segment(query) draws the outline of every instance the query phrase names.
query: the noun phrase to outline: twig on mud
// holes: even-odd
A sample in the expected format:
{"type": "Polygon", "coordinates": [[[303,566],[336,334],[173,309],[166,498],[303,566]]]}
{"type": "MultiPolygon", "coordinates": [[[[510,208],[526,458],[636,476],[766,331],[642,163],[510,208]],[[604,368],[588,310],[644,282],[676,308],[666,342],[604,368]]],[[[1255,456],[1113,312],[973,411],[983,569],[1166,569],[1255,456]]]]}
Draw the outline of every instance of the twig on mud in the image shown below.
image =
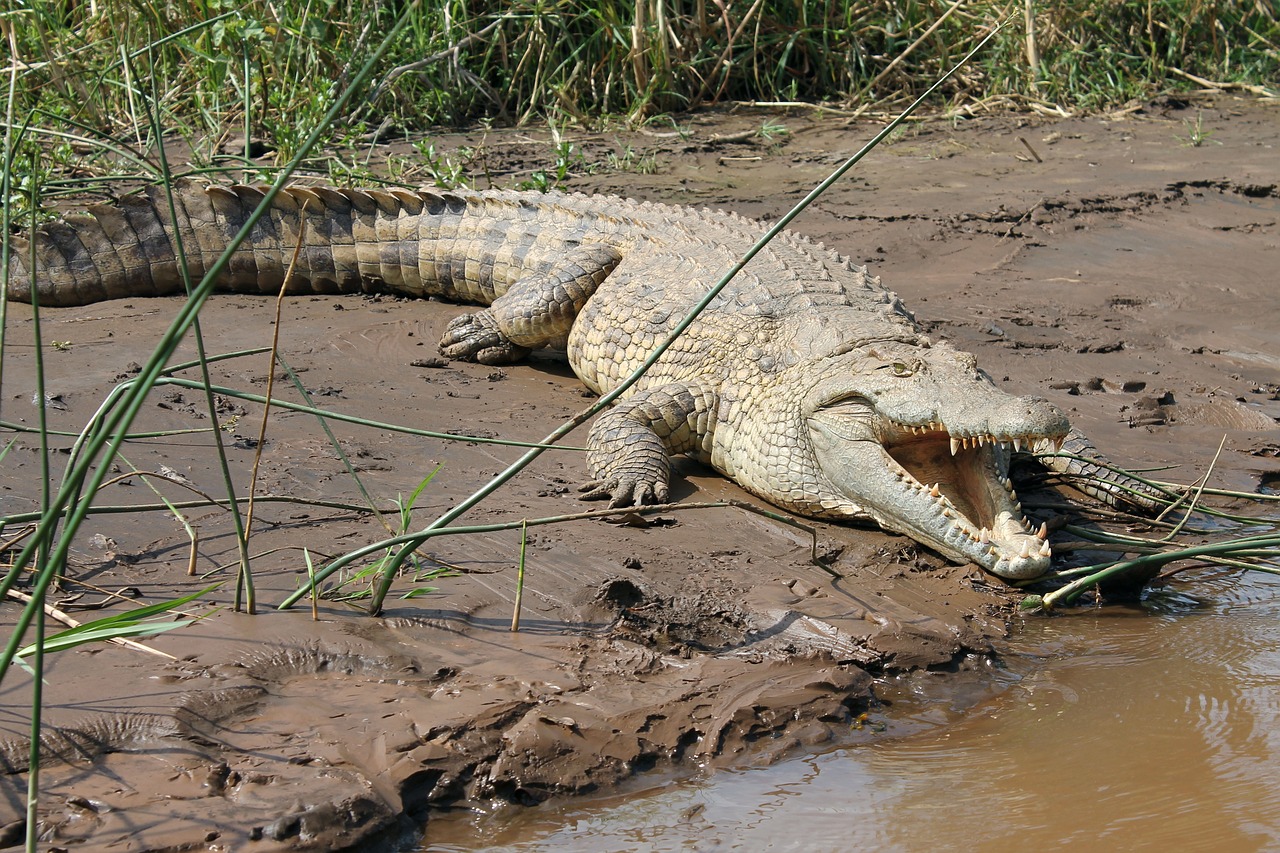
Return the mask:
{"type": "Polygon", "coordinates": [[[201,496],[207,504],[218,504],[218,499],[203,491],[190,482],[171,474],[139,470],[135,469],[119,475],[102,483],[96,492],[101,492],[109,486],[138,477],[144,479],[158,479],[181,487],[201,496]]]}
{"type": "Polygon", "coordinates": [[[753,101],[734,101],[730,104],[735,107],[744,107],[758,109],[781,109],[785,110],[800,109],[845,118],[850,122],[864,116],[870,108],[869,104],[864,103],[852,109],[832,106],[828,104],[806,101],[778,101],[757,100],[753,101]]]}
{"type": "MultiPolygon", "coordinates": [[[[391,423],[381,422],[281,399],[272,399],[226,386],[210,385],[209,387],[214,393],[251,402],[315,415],[319,417],[410,435],[444,440],[517,447],[563,450],[582,452],[584,448],[571,445],[529,442],[456,433],[449,433],[418,429],[391,423]]],[[[199,390],[205,387],[203,382],[165,375],[154,382],[154,386],[171,385],[199,390]]],[[[121,383],[117,388],[126,387],[127,383],[121,383]]]]}
{"type": "MultiPolygon", "coordinates": [[[[119,637],[108,638],[111,643],[173,661],[179,660],[177,657],[134,641],[119,637]]],[[[83,624],[63,611],[45,602],[43,608],[46,614],[70,628],[78,628],[83,624]]],[[[11,589],[5,594],[9,597],[29,605],[33,603],[35,598],[17,590],[11,589]]]]}
{"type": "MultiPolygon", "coordinates": [[[[304,555],[304,560],[310,561],[312,552],[307,546],[297,545],[283,545],[249,555],[252,560],[257,560],[273,554],[290,551],[302,551],[304,555]]],[[[233,561],[216,566],[201,575],[202,580],[208,578],[219,572],[224,571],[237,564],[233,561]]],[[[327,560],[333,556],[322,552],[317,555],[327,560]]]]}
{"type": "MultiPolygon", "coordinates": [[[[208,498],[203,500],[179,501],[153,504],[95,505],[86,510],[86,516],[93,515],[138,513],[178,509],[187,509],[211,507],[219,507],[230,511],[233,498],[208,498]]],[[[257,496],[257,502],[287,503],[338,510],[361,515],[370,511],[369,507],[333,500],[303,498],[289,495],[266,494],[257,496]]],[[[4,520],[9,523],[23,523],[39,521],[48,511],[34,511],[8,517],[4,520]]],[[[26,538],[34,529],[19,533],[18,538],[26,538]]],[[[394,506],[377,510],[380,512],[395,512],[394,506]]],[[[234,501],[247,500],[247,496],[234,499],[234,501]]],[[[59,513],[66,514],[65,507],[59,513]]]]}
{"type": "Polygon", "coordinates": [[[58,600],[54,605],[64,609],[74,608],[81,611],[100,610],[120,602],[127,602],[142,594],[140,589],[135,586],[128,586],[122,587],[117,590],[107,590],[72,580],[67,583],[78,583],[93,591],[102,593],[103,597],[96,601],[82,603],[80,599],[87,593],[83,591],[73,593],[58,600]],[[133,595],[125,595],[129,591],[133,595]]]}
{"type": "Polygon", "coordinates": [[[1222,82],[1212,81],[1185,71],[1179,68],[1170,66],[1167,70],[1172,73],[1207,89],[1226,90],[1241,90],[1267,98],[1274,98],[1278,97],[1278,92],[1267,87],[1239,82],[1222,82]]]}
{"type": "MultiPolygon", "coordinates": [[[[298,236],[291,259],[284,276],[276,299],[272,340],[270,348],[267,369],[266,402],[264,406],[252,464],[244,528],[244,535],[246,542],[251,534],[255,505],[254,497],[271,409],[270,402],[273,394],[283,306],[285,297],[294,275],[307,230],[306,208],[311,199],[307,197],[300,207],[298,217],[298,236]]],[[[246,609],[251,615],[257,610],[250,568],[247,561],[242,563],[235,596],[235,609],[239,611],[241,588],[242,583],[247,593],[246,609]]]]}
{"type": "MultiPolygon", "coordinates": [[[[183,429],[131,432],[125,436],[125,441],[135,441],[147,438],[165,438],[174,436],[203,434],[213,432],[214,427],[200,427],[183,429]]],[[[7,421],[0,418],[0,429],[22,433],[36,433],[40,432],[38,427],[7,421]]],[[[80,436],[80,432],[65,430],[57,430],[49,429],[44,432],[49,436],[72,437],[80,436]]]]}
{"type": "MultiPolygon", "coordinates": [[[[33,524],[27,524],[24,528],[18,531],[9,538],[0,543],[0,553],[7,552],[24,539],[30,536],[36,529],[33,524]]],[[[6,524],[13,523],[11,518],[4,519],[6,524]]]]}
{"type": "Polygon", "coordinates": [[[748,130],[726,134],[712,134],[706,138],[707,145],[714,145],[746,142],[756,138],[759,134],[758,129],[750,129],[748,130]]]}

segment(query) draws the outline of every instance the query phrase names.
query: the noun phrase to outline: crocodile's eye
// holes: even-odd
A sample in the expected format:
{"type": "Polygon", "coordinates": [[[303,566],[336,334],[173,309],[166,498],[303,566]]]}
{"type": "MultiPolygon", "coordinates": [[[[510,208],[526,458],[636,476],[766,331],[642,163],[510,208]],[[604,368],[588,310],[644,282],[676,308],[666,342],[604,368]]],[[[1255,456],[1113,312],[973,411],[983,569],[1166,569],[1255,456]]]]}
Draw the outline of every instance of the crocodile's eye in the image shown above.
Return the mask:
{"type": "Polygon", "coordinates": [[[894,361],[891,365],[893,375],[897,377],[908,377],[914,374],[915,370],[915,366],[905,362],[899,361],[894,361]]]}

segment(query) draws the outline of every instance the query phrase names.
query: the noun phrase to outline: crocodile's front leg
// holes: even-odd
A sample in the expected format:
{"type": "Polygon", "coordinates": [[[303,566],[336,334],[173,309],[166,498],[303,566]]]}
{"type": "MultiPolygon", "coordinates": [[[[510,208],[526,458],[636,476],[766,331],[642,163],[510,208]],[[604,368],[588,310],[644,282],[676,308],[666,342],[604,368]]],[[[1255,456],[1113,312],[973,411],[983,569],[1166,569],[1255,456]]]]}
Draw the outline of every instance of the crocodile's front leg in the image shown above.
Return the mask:
{"type": "Polygon", "coordinates": [[[531,351],[549,345],[563,345],[576,316],[597,288],[621,260],[621,255],[613,246],[590,244],[569,249],[551,264],[526,272],[485,310],[457,317],[448,326],[440,344],[441,352],[450,358],[471,359],[486,364],[506,364],[520,360],[531,351]]]}
{"type": "Polygon", "coordinates": [[[1075,488],[1114,507],[1151,514],[1168,504],[1169,496],[1141,481],[1108,467],[1111,463],[1083,433],[1072,427],[1058,452],[1049,441],[1040,441],[1032,449],[1039,462],[1049,469],[1068,476],[1075,488]]]}
{"type": "Polygon", "coordinates": [[[718,398],[714,392],[704,388],[680,384],[668,384],[636,393],[602,414],[594,422],[587,441],[587,462],[594,479],[583,486],[582,500],[609,499],[612,507],[664,502],[668,498],[669,456],[680,453],[689,453],[704,461],[709,459],[718,398]]]}

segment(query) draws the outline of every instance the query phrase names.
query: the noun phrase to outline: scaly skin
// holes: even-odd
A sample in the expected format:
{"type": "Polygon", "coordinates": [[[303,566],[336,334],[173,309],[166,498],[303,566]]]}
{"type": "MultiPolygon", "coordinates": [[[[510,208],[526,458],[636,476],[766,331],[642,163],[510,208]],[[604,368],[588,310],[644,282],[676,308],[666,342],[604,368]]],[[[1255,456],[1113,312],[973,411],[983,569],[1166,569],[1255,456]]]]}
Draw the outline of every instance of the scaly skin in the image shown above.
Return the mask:
{"type": "MultiPolygon", "coordinates": [[[[1005,578],[1033,578],[1047,570],[1051,554],[1044,529],[1030,530],[1008,480],[1009,454],[1020,449],[1054,449],[1069,437],[1063,414],[1042,399],[1000,392],[969,355],[925,338],[898,299],[863,268],[803,237],[784,232],[762,251],[617,405],[597,418],[589,437],[587,498],[605,498],[618,506],[666,499],[670,454],[687,453],[711,465],[766,500],[803,515],[842,520],[867,519],[910,536],[953,559],[973,562],[1005,578]]],[[[611,198],[495,192],[413,192],[294,187],[281,192],[219,281],[221,289],[277,293],[298,242],[303,246],[290,288],[307,293],[381,291],[475,302],[489,307],[451,322],[440,346],[446,355],[493,364],[513,362],[537,347],[563,347],[576,374],[593,390],[607,393],[637,368],[720,276],[755,242],[765,226],[732,215],[611,198]]],[[[262,197],[262,189],[184,182],[175,191],[177,228],[169,222],[167,197],[160,189],[45,226],[34,233],[35,270],[28,270],[29,245],[16,238],[10,259],[10,297],[29,302],[34,281],[43,305],[73,305],[113,298],[184,292],[174,246],[180,237],[191,278],[201,278],[262,197]]],[[[1102,499],[1148,508],[1152,504],[1139,483],[1115,477],[1116,487],[1095,490],[1102,499]]],[[[1063,472],[1096,470],[1087,463],[1058,458],[1048,462],[1063,472]]],[[[1092,446],[1071,432],[1072,447],[1092,446]]]]}

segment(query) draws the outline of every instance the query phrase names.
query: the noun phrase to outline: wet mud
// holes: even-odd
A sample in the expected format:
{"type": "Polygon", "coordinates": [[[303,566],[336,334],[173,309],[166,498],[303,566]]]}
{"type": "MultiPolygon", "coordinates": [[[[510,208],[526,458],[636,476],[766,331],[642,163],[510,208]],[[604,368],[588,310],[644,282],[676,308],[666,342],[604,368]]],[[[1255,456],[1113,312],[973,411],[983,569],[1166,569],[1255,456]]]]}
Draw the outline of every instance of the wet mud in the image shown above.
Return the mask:
{"type": "MultiPolygon", "coordinates": [[[[964,662],[1000,654],[1023,593],[878,530],[809,523],[806,531],[731,507],[529,529],[519,632],[511,631],[522,539],[518,530],[436,538],[397,582],[380,618],[332,600],[279,613],[274,606],[307,581],[304,548],[316,564],[388,535],[374,515],[329,506],[258,502],[251,542],[258,613],[233,611],[235,535],[223,509],[188,509],[196,546],[168,513],[92,515],[73,549],[67,588],[50,599],[82,622],[118,609],[78,610],[114,591],[142,603],[177,597],[216,579],[225,585],[187,610],[207,618],[146,642],[168,658],[101,644],[48,657],[40,821],[48,845],[93,849],[390,849],[415,843],[437,809],[536,803],[549,797],[606,792],[638,774],[763,763],[850,737],[884,673],[936,669],[935,689],[974,690],[964,662]]],[[[1204,472],[1222,440],[1214,482],[1246,491],[1275,486],[1280,464],[1276,269],[1280,269],[1280,112],[1274,104],[1219,96],[1157,102],[1124,114],[1059,120],[1004,115],[912,124],[792,226],[872,266],[933,334],[970,350],[1003,388],[1048,396],[1116,460],[1188,482],[1204,472]],[[1197,119],[1212,135],[1192,146],[1188,129],[1197,119]]],[[[281,324],[281,352],[317,406],[428,430],[535,442],[589,401],[564,364],[547,355],[504,369],[440,360],[434,343],[460,306],[388,298],[318,297],[289,300],[281,324]]],[[[692,117],[682,134],[602,133],[577,140],[594,173],[575,174],[568,187],[777,218],[875,131],[870,125],[801,113],[781,116],[744,110],[692,117]],[[789,131],[768,140],[754,133],[767,120],[789,131]]],[[[360,505],[350,467],[383,508],[440,468],[416,502],[411,527],[422,527],[519,456],[519,448],[465,441],[447,442],[334,423],[340,457],[313,415],[272,411],[255,492],[360,505]]],[[[50,429],[78,431],[109,391],[144,361],[180,303],[140,298],[42,313],[50,429]]],[[[191,498],[183,487],[130,471],[162,471],[215,495],[223,482],[209,432],[127,441],[98,504],[122,505],[191,498]]],[[[580,452],[551,451],[462,521],[507,522],[580,511],[573,492],[586,475],[580,452]]],[[[0,688],[0,845],[21,842],[31,679],[15,669],[0,688]]],[[[210,354],[265,346],[272,332],[272,300],[220,295],[200,318],[210,354]]],[[[551,146],[535,133],[449,134],[436,147],[471,146],[477,173],[520,180],[551,146]]],[[[1,408],[4,420],[34,425],[32,359],[30,309],[11,305],[1,408]]],[[[255,460],[261,407],[219,396],[218,414],[235,480],[245,489],[255,460]]],[[[168,384],[155,390],[133,430],[209,428],[202,392],[168,384]]],[[[0,474],[6,516],[38,507],[40,466],[35,436],[19,433],[0,474]]],[[[749,500],[734,484],[693,463],[678,463],[673,500],[749,500]]],[[[213,363],[213,382],[263,394],[269,374],[263,354],[213,363]]],[[[274,393],[300,401],[286,371],[277,372],[274,393]]],[[[74,439],[62,436],[53,447],[56,472],[74,439]]],[[[195,357],[188,340],[176,360],[195,357]]]]}

